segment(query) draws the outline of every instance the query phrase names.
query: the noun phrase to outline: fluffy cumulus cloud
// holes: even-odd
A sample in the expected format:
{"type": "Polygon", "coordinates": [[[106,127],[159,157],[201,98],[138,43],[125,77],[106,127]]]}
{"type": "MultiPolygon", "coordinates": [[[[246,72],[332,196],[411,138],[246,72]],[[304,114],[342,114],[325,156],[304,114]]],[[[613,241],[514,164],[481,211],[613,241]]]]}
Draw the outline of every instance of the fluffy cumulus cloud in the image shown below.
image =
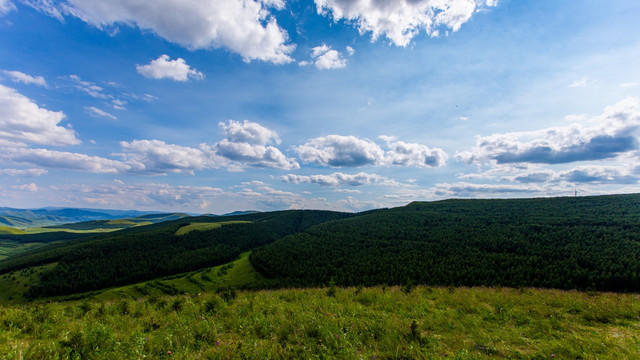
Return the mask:
{"type": "Polygon", "coordinates": [[[305,183],[310,183],[328,186],[357,186],[376,183],[384,185],[395,185],[399,184],[395,181],[379,175],[360,172],[356,174],[347,174],[339,172],[326,175],[304,175],[288,174],[280,177],[283,182],[296,184],[305,183]]]}
{"type": "Polygon", "coordinates": [[[384,163],[384,152],[379,145],[372,141],[367,139],[361,139],[354,136],[328,135],[329,136],[315,138],[308,141],[303,145],[295,147],[300,159],[305,162],[323,166],[344,167],[357,167],[367,165],[380,165],[384,163]]]}
{"type": "MultiPolygon", "coordinates": [[[[343,54],[333,49],[325,44],[312,48],[311,57],[311,61],[304,61],[300,62],[300,65],[304,66],[313,63],[317,69],[338,69],[346,67],[348,61],[344,58],[343,54]]],[[[347,52],[351,55],[355,52],[352,47],[347,47],[347,52]]]]}
{"type": "MultiPolygon", "coordinates": [[[[47,85],[46,80],[41,76],[32,76],[19,71],[14,71],[2,70],[1,72],[8,77],[14,82],[26,84],[31,84],[46,87],[47,85]]],[[[0,3],[0,14],[2,7],[0,3]]]]}
{"type": "Polygon", "coordinates": [[[391,149],[385,153],[385,162],[394,165],[400,165],[422,167],[437,167],[444,166],[449,156],[441,148],[435,148],[431,149],[425,145],[413,143],[407,143],[397,140],[393,137],[387,136],[381,136],[381,138],[387,142],[387,146],[391,149]]]}
{"type": "Polygon", "coordinates": [[[309,140],[303,145],[295,147],[301,160],[305,162],[323,166],[342,167],[358,167],[368,165],[394,165],[424,167],[436,167],[445,165],[448,155],[441,149],[437,148],[431,149],[424,145],[399,141],[390,136],[381,136],[387,143],[388,150],[384,151],[380,146],[371,140],[358,138],[354,136],[330,135],[309,140]]]}
{"type": "Polygon", "coordinates": [[[217,155],[225,158],[241,166],[247,165],[251,166],[273,168],[287,169],[287,170],[299,168],[299,164],[293,159],[288,158],[278,149],[270,144],[279,144],[280,140],[276,132],[259,124],[245,120],[242,122],[230,120],[226,122],[220,122],[219,126],[224,132],[225,138],[213,146],[212,149],[217,155]]]}
{"type": "Polygon", "coordinates": [[[356,0],[315,0],[318,13],[327,16],[331,16],[336,22],[343,19],[354,24],[361,33],[371,33],[373,41],[384,35],[393,43],[398,46],[405,46],[423,29],[429,36],[438,36],[441,28],[449,29],[455,32],[480,9],[496,5],[496,0],[408,0],[386,1],[356,0]]]}
{"type": "Polygon", "coordinates": [[[293,61],[289,55],[296,46],[287,43],[289,35],[280,27],[270,12],[271,8],[284,8],[284,2],[273,0],[194,0],[190,1],[174,0],[144,1],[118,0],[105,1],[99,0],[68,0],[55,5],[48,2],[32,2],[34,7],[45,13],[60,19],[60,13],[73,15],[94,26],[101,28],[123,25],[136,26],[141,29],[151,31],[163,38],[191,49],[225,48],[242,56],[245,61],[260,60],[281,64],[293,61]]]}
{"type": "Polygon", "coordinates": [[[640,105],[638,99],[628,98],[618,103],[606,108],[603,114],[592,119],[588,122],[576,123],[561,127],[555,127],[529,132],[517,132],[478,137],[476,146],[470,151],[456,153],[458,160],[471,163],[494,162],[498,164],[521,163],[548,164],[557,164],[614,158],[620,155],[634,151],[638,148],[638,129],[640,125],[640,105]]]}
{"type": "Polygon", "coordinates": [[[191,79],[194,80],[200,80],[204,78],[203,74],[195,69],[192,69],[183,58],[178,58],[172,61],[168,55],[164,54],[149,63],[148,65],[136,65],[137,72],[146,77],[152,79],[172,79],[172,80],[184,82],[191,79]]]}
{"type": "Polygon", "coordinates": [[[171,173],[181,173],[194,174],[194,170],[200,170],[206,167],[210,167],[216,165],[208,161],[207,153],[200,149],[171,144],[158,140],[135,140],[130,142],[122,141],[120,144],[124,153],[120,155],[124,158],[124,162],[129,165],[128,171],[131,173],[146,174],[153,175],[171,173]]]}
{"type": "Polygon", "coordinates": [[[119,161],[104,158],[96,156],[89,156],[85,154],[50,150],[46,149],[19,148],[0,148],[0,160],[8,162],[29,164],[49,168],[72,170],[96,173],[118,173],[127,171],[130,166],[119,161]]]}
{"type": "Polygon", "coordinates": [[[58,146],[78,144],[81,142],[76,137],[75,133],[72,129],[58,125],[65,118],[65,114],[61,111],[57,112],[41,108],[34,102],[30,99],[20,94],[14,89],[4,86],[0,84],[0,139],[18,146],[27,143],[58,146]]]}

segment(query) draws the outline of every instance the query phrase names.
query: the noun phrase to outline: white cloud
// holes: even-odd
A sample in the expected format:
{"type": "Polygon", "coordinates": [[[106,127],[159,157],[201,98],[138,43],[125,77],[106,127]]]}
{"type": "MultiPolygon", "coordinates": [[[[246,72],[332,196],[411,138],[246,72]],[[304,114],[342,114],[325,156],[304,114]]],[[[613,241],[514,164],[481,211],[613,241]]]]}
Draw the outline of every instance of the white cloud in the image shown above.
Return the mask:
{"type": "Polygon", "coordinates": [[[125,110],[127,109],[123,106],[127,104],[127,102],[126,101],[118,99],[112,99],[112,105],[114,109],[119,110],[125,110]]]}
{"type": "Polygon", "coordinates": [[[168,144],[159,140],[135,140],[130,142],[123,141],[119,143],[124,151],[121,155],[129,166],[128,172],[153,175],[171,173],[181,173],[194,174],[194,170],[200,170],[206,167],[216,167],[215,162],[210,162],[207,154],[201,149],[192,148],[173,144],[168,144]]]}
{"type": "Polygon", "coordinates": [[[33,169],[0,169],[0,175],[4,175],[20,177],[36,177],[47,173],[47,170],[43,169],[31,168],[33,169]]]}
{"type": "MultiPolygon", "coordinates": [[[[280,151],[268,143],[279,143],[280,140],[276,132],[250,121],[238,122],[231,120],[225,123],[219,123],[227,138],[213,145],[202,144],[197,148],[172,144],[157,140],[146,140],[120,141],[122,152],[111,155],[118,156],[123,160],[115,160],[77,153],[25,148],[23,144],[0,140],[0,159],[10,162],[31,164],[49,168],[57,168],[98,173],[120,173],[150,175],[163,175],[169,173],[193,174],[197,170],[216,168],[227,166],[229,171],[241,171],[246,166],[277,168],[289,170],[299,168],[298,163],[293,159],[286,158],[280,151]]],[[[100,110],[87,108],[91,111],[100,110]]]]}
{"type": "Polygon", "coordinates": [[[82,80],[79,76],[73,74],[69,75],[69,79],[71,79],[74,84],[75,88],[85,93],[94,98],[106,100],[113,98],[113,97],[104,93],[104,89],[92,82],[82,80]]]}
{"type": "Polygon", "coordinates": [[[246,143],[254,145],[265,145],[271,142],[279,144],[281,141],[276,132],[257,123],[246,120],[242,122],[231,120],[225,122],[220,122],[219,126],[223,131],[228,141],[236,143],[246,143]]]}
{"type": "Polygon", "coordinates": [[[133,208],[155,210],[175,211],[179,210],[188,211],[208,211],[216,199],[225,196],[225,192],[219,188],[211,187],[172,185],[157,183],[127,183],[120,180],[115,180],[111,183],[93,185],[83,184],[67,184],[51,186],[47,190],[47,195],[59,202],[62,193],[67,205],[77,206],[133,208]]]}
{"type": "MultiPolygon", "coordinates": [[[[14,71],[2,70],[1,72],[10,78],[13,82],[17,82],[27,84],[32,84],[45,87],[48,86],[43,76],[31,76],[27,74],[23,73],[19,71],[14,71]]],[[[0,14],[2,7],[0,4],[0,14]]]]}
{"type": "Polygon", "coordinates": [[[124,172],[129,169],[129,165],[123,163],[118,161],[95,156],[90,156],[83,154],[67,152],[55,151],[44,149],[16,148],[2,148],[0,151],[0,158],[4,161],[29,164],[49,168],[63,169],[89,172],[96,173],[115,173],[124,172]]]}
{"type": "Polygon", "coordinates": [[[568,86],[571,87],[586,87],[589,81],[589,78],[587,77],[583,77],[583,78],[576,80],[568,86]]]}
{"type": "Polygon", "coordinates": [[[12,186],[12,189],[23,191],[37,192],[38,190],[38,188],[36,184],[34,183],[30,183],[28,184],[18,185],[12,186]]]}
{"type": "Polygon", "coordinates": [[[449,29],[455,32],[479,10],[494,6],[498,2],[491,0],[455,0],[443,1],[421,0],[376,1],[364,0],[315,0],[318,13],[326,16],[330,16],[336,21],[343,19],[355,25],[361,34],[370,32],[374,41],[383,34],[397,46],[405,46],[423,29],[429,36],[438,36],[440,26],[449,29]]]}
{"type": "Polygon", "coordinates": [[[437,167],[445,165],[448,155],[441,149],[437,148],[431,149],[424,145],[399,141],[389,136],[379,136],[386,141],[389,150],[385,152],[379,145],[369,139],[362,139],[352,136],[329,135],[309,140],[304,145],[296,146],[295,150],[302,161],[322,166],[343,167],[358,167],[368,165],[393,165],[427,167],[437,167]]]}
{"type": "Polygon", "coordinates": [[[303,145],[294,148],[302,162],[313,163],[317,165],[339,167],[357,167],[367,165],[379,165],[384,163],[384,151],[375,143],[367,139],[360,139],[354,136],[329,135],[325,137],[319,137],[308,141],[303,145]]]}
{"type": "MultiPolygon", "coordinates": [[[[288,37],[286,31],[279,27],[275,19],[270,12],[271,6],[280,9],[284,7],[284,1],[270,0],[257,1],[251,0],[194,0],[190,1],[174,0],[143,1],[117,0],[105,1],[99,0],[68,0],[57,7],[49,6],[55,10],[59,9],[101,29],[119,25],[136,26],[142,30],[149,30],[169,41],[193,49],[225,48],[240,55],[246,61],[261,60],[279,64],[291,62],[290,54],[296,45],[286,44],[288,37]]],[[[54,16],[52,12],[40,7],[41,10],[54,16]]]]}
{"type": "Polygon", "coordinates": [[[31,7],[47,15],[55,18],[60,21],[64,21],[64,19],[60,9],[56,5],[53,0],[21,0],[22,3],[31,7]]]}
{"type": "Polygon", "coordinates": [[[572,115],[567,115],[563,118],[566,118],[564,119],[570,122],[581,122],[587,119],[589,117],[585,114],[570,114],[572,115]]]}
{"type": "Polygon", "coordinates": [[[376,174],[371,174],[362,172],[355,174],[347,174],[339,172],[326,175],[303,175],[289,174],[279,177],[283,182],[295,184],[306,183],[312,183],[327,186],[357,186],[375,183],[390,186],[395,186],[399,184],[395,181],[390,179],[376,174]]]}
{"type": "Polygon", "coordinates": [[[152,79],[163,79],[168,78],[176,81],[199,80],[204,79],[204,75],[195,69],[192,69],[182,58],[178,58],[175,60],[170,60],[170,56],[164,54],[154,60],[152,60],[150,64],[144,65],[136,65],[137,72],[146,77],[152,79]]]}
{"type": "Polygon", "coordinates": [[[280,150],[273,146],[267,145],[270,143],[280,144],[280,140],[276,132],[270,129],[264,127],[256,123],[245,120],[242,122],[231,120],[225,122],[220,122],[219,125],[225,135],[225,139],[215,144],[212,149],[216,154],[232,161],[241,166],[246,165],[259,167],[276,168],[289,170],[299,168],[299,164],[293,159],[287,158],[280,150]]]}
{"type": "Polygon", "coordinates": [[[445,166],[448,156],[441,148],[435,148],[431,149],[424,145],[413,143],[406,143],[402,141],[397,141],[394,137],[386,136],[381,136],[380,138],[386,141],[388,146],[391,150],[387,151],[385,155],[385,163],[393,165],[413,166],[420,167],[436,167],[445,166]]]}
{"type": "MultiPolygon", "coordinates": [[[[337,69],[346,67],[347,62],[340,52],[334,50],[329,46],[322,44],[322,45],[312,48],[311,57],[313,61],[303,61],[298,64],[304,66],[312,63],[319,69],[337,69]]],[[[348,47],[348,49],[354,50],[352,48],[348,47]]]]}
{"type": "Polygon", "coordinates": [[[38,190],[38,188],[36,184],[34,183],[28,183],[30,184],[25,184],[12,186],[12,189],[16,190],[33,192],[37,192],[38,190]]]}
{"type": "Polygon", "coordinates": [[[356,53],[355,52],[354,48],[350,46],[346,46],[346,50],[349,56],[352,56],[356,53]]]}
{"type": "Polygon", "coordinates": [[[566,182],[576,184],[586,183],[595,184],[605,184],[609,183],[616,184],[636,184],[640,179],[640,169],[632,166],[616,166],[594,165],[582,165],[570,169],[556,172],[551,170],[540,170],[522,173],[512,176],[505,176],[501,180],[524,183],[541,183],[566,182]]]}
{"type": "Polygon", "coordinates": [[[81,141],[76,138],[75,133],[72,129],[59,126],[59,123],[66,117],[62,111],[56,112],[41,108],[30,99],[20,94],[15,90],[0,84],[0,140],[6,140],[17,145],[28,143],[59,146],[79,144],[81,141]]]}
{"type": "Polygon", "coordinates": [[[447,183],[439,184],[428,190],[436,196],[457,197],[474,197],[478,196],[485,197],[493,195],[518,194],[527,194],[544,192],[545,189],[536,185],[519,185],[497,184],[478,184],[463,182],[459,182],[457,183],[447,183]]]}
{"type": "Polygon", "coordinates": [[[92,106],[88,107],[85,107],[85,108],[92,116],[96,116],[105,117],[109,118],[113,120],[117,120],[117,117],[102,110],[92,106]]]}
{"type": "Polygon", "coordinates": [[[1,16],[11,11],[16,9],[15,5],[9,0],[0,0],[0,16],[1,16]]]}
{"type": "Polygon", "coordinates": [[[636,82],[627,82],[629,83],[624,83],[620,85],[621,88],[625,88],[638,86],[638,83],[636,82]]]}
{"type": "Polygon", "coordinates": [[[638,172],[638,168],[632,168],[628,166],[613,166],[591,165],[583,165],[567,170],[559,172],[556,177],[555,181],[565,181],[573,183],[591,183],[600,184],[607,183],[626,184],[637,183],[640,179],[640,173],[638,172]]]}
{"type": "Polygon", "coordinates": [[[607,107],[602,114],[590,120],[593,125],[586,128],[581,122],[562,127],[555,127],[529,132],[517,132],[477,137],[476,145],[472,151],[460,152],[455,155],[458,160],[470,163],[493,162],[498,164],[521,163],[554,164],[613,158],[637,150],[639,141],[637,137],[640,124],[640,104],[637,98],[628,98],[613,106],[607,107]]]}

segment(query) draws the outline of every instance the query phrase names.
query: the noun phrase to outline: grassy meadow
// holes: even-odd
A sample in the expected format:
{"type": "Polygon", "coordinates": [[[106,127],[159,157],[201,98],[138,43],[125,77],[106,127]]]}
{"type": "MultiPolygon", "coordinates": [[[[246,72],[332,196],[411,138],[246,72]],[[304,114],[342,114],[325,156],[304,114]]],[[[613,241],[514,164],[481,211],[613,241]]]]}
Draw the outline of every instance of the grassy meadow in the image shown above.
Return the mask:
{"type": "Polygon", "coordinates": [[[76,301],[7,305],[0,308],[0,353],[7,359],[130,359],[153,358],[200,359],[279,359],[283,358],[424,359],[448,358],[457,359],[631,359],[640,357],[640,296],[631,294],[589,293],[550,290],[493,288],[431,288],[419,286],[413,289],[396,287],[287,289],[281,290],[209,292],[171,296],[149,296],[108,300],[88,299],[76,301]]]}

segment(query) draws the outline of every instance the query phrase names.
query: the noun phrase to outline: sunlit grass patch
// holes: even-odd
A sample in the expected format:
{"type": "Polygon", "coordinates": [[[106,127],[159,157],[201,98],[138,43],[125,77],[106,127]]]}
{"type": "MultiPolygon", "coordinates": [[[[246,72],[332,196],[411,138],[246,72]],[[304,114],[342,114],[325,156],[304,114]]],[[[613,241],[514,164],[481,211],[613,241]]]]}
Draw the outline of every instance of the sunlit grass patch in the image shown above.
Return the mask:
{"type": "Polygon", "coordinates": [[[188,233],[192,231],[206,231],[215,229],[228,224],[233,224],[252,223],[249,221],[227,221],[223,222],[210,222],[212,223],[205,222],[201,222],[193,223],[181,227],[176,231],[176,235],[183,235],[188,233]]]}

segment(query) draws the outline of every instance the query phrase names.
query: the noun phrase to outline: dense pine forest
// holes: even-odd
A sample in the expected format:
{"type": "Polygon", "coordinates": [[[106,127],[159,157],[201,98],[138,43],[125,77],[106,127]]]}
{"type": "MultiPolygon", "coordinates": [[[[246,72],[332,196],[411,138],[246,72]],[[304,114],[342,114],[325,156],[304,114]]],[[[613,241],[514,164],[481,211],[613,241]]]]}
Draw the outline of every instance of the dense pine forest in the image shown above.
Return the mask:
{"type": "Polygon", "coordinates": [[[454,200],[426,203],[413,203],[401,208],[376,211],[349,219],[315,226],[305,232],[289,236],[252,252],[251,259],[253,266],[266,277],[277,279],[288,285],[303,286],[326,284],[332,279],[339,285],[409,284],[413,283],[449,286],[475,286],[544,287],[549,288],[640,292],[640,195],[621,195],[616,196],[504,200],[454,200]]]}

